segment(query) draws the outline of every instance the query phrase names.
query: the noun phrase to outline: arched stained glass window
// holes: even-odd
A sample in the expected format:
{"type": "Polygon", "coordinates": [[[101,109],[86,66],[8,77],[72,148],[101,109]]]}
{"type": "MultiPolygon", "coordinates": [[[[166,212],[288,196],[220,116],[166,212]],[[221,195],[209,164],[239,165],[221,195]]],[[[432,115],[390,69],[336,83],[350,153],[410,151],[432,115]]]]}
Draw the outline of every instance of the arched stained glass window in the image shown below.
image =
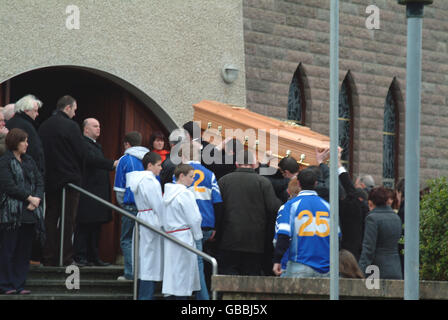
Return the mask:
{"type": "Polygon", "coordinates": [[[395,98],[396,82],[395,78],[389,89],[386,99],[384,109],[383,143],[383,185],[389,188],[393,188],[398,177],[398,140],[399,136],[398,125],[399,115],[397,102],[395,98]]]}
{"type": "Polygon", "coordinates": [[[348,172],[351,172],[352,152],[353,126],[353,110],[352,103],[351,90],[349,80],[349,72],[343,82],[339,94],[339,115],[338,119],[339,129],[339,146],[343,148],[341,156],[341,162],[348,172]]]}
{"type": "Polygon", "coordinates": [[[305,74],[301,63],[299,65],[294,74],[289,88],[288,100],[287,117],[288,120],[293,120],[298,124],[305,125],[305,119],[306,105],[304,80],[305,74]]]}

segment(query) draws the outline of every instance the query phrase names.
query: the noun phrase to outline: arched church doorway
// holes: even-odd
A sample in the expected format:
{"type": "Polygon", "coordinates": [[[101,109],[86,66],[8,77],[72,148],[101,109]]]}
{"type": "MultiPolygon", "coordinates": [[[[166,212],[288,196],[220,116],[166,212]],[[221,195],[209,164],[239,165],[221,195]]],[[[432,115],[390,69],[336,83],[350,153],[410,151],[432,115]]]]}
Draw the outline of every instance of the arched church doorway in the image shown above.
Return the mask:
{"type": "MultiPolygon", "coordinates": [[[[148,147],[151,133],[159,130],[168,136],[169,130],[173,129],[174,123],[160,107],[146,95],[131,85],[127,86],[125,82],[115,77],[96,70],[68,66],[43,68],[23,73],[0,84],[0,105],[5,105],[16,101],[27,94],[33,94],[43,102],[43,106],[39,112],[39,116],[36,120],[38,125],[50,116],[54,110],[58,99],[62,96],[68,94],[76,98],[78,107],[76,115],[73,119],[81,125],[83,120],[90,117],[98,119],[101,125],[101,135],[97,141],[102,145],[106,158],[117,159],[124,153],[122,140],[125,134],[130,131],[139,131],[143,137],[143,145],[148,147]]],[[[112,222],[103,225],[100,242],[100,258],[104,261],[115,263],[117,258],[121,253],[119,242],[121,215],[114,213],[112,222]]],[[[110,177],[111,186],[113,186],[115,172],[111,172],[110,177]]],[[[114,192],[112,192],[113,203],[116,203],[114,192]]]]}

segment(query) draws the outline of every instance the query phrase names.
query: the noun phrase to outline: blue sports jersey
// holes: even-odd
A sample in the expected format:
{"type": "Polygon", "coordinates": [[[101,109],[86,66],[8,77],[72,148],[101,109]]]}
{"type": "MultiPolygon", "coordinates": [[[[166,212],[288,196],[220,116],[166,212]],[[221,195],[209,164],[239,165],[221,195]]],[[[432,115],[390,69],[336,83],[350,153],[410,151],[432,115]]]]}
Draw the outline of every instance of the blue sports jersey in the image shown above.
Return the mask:
{"type": "Polygon", "coordinates": [[[291,237],[288,260],[304,264],[321,273],[325,273],[329,272],[330,248],[330,229],[329,225],[330,217],[329,203],[319,197],[315,191],[308,190],[304,190],[296,197],[288,201],[279,212],[276,224],[276,235],[282,234],[291,237]]]}
{"type": "Polygon", "coordinates": [[[206,227],[215,228],[215,214],[213,205],[223,201],[221,195],[219,187],[215,176],[213,172],[206,168],[198,162],[191,161],[187,163],[194,168],[194,183],[188,188],[194,193],[202,218],[201,227],[206,227]]]}
{"type": "Polygon", "coordinates": [[[114,190],[124,192],[124,196],[123,203],[129,205],[135,205],[134,195],[133,194],[129,187],[126,187],[126,175],[131,172],[136,171],[143,171],[144,169],[143,165],[140,159],[136,157],[129,154],[125,154],[125,155],[121,157],[117,166],[116,170],[114,186],[114,190]]]}

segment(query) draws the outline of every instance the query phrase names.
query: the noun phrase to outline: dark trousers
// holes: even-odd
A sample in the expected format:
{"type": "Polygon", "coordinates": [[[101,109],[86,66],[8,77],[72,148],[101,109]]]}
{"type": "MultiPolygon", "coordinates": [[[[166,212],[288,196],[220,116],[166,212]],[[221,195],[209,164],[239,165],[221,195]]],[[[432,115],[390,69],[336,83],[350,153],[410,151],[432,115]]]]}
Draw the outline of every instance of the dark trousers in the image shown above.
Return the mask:
{"type": "Polygon", "coordinates": [[[15,231],[0,230],[0,292],[5,292],[11,290],[15,290],[20,291],[24,289],[24,285],[29,271],[29,262],[31,254],[32,244],[35,232],[34,229],[34,224],[23,224],[15,231]]]}
{"type": "Polygon", "coordinates": [[[219,257],[220,261],[219,268],[219,274],[232,275],[239,275],[258,276],[262,275],[263,254],[259,253],[254,253],[234,251],[221,250],[219,257]]]}
{"type": "Polygon", "coordinates": [[[75,230],[74,237],[74,260],[78,262],[85,261],[91,262],[95,262],[99,260],[98,251],[98,246],[101,229],[101,223],[78,223],[75,230]]]}
{"type": "MultiPolygon", "coordinates": [[[[60,239],[60,229],[58,226],[58,222],[61,216],[62,206],[62,189],[55,191],[46,192],[46,203],[45,224],[47,236],[43,252],[43,259],[44,265],[48,265],[52,266],[58,265],[59,261],[60,239]]],[[[68,188],[66,191],[65,216],[65,228],[64,232],[63,265],[70,265],[73,261],[73,247],[72,238],[74,230],[79,199],[79,192],[68,188]]]]}
{"type": "Polygon", "coordinates": [[[34,261],[41,261],[42,257],[42,248],[41,243],[39,239],[34,239],[32,245],[32,251],[30,259],[34,261]]]}

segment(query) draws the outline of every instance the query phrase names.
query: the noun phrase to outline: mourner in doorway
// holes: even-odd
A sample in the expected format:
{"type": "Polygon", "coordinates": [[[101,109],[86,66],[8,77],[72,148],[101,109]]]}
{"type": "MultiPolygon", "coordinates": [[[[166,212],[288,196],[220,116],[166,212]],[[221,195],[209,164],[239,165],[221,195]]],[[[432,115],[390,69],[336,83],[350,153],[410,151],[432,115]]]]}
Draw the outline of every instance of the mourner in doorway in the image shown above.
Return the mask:
{"type": "MultiPolygon", "coordinates": [[[[112,215],[111,209],[107,208],[96,201],[81,194],[79,202],[74,240],[75,262],[80,266],[88,265],[101,266],[106,266],[110,264],[100,260],[98,253],[98,246],[102,225],[107,222],[111,221],[112,215]]],[[[83,177],[82,187],[97,196],[109,202],[111,201],[109,172],[115,169],[118,161],[108,159],[103,155],[102,147],[97,140],[99,138],[101,130],[99,120],[92,118],[84,119],[82,126],[86,151],[86,165],[83,177]]]]}
{"type": "MultiPolygon", "coordinates": [[[[58,261],[60,232],[58,230],[58,221],[61,217],[62,201],[62,188],[70,183],[81,186],[83,169],[85,164],[85,155],[84,140],[79,125],[73,119],[77,109],[77,101],[67,94],[58,100],[55,113],[40,125],[38,133],[42,141],[45,159],[45,173],[46,207],[45,220],[47,235],[47,240],[43,252],[43,261],[44,265],[55,266],[58,261]]],[[[63,243],[63,265],[73,264],[73,249],[72,238],[74,230],[79,199],[79,192],[70,188],[66,188],[65,217],[65,229],[63,243]]]]}

